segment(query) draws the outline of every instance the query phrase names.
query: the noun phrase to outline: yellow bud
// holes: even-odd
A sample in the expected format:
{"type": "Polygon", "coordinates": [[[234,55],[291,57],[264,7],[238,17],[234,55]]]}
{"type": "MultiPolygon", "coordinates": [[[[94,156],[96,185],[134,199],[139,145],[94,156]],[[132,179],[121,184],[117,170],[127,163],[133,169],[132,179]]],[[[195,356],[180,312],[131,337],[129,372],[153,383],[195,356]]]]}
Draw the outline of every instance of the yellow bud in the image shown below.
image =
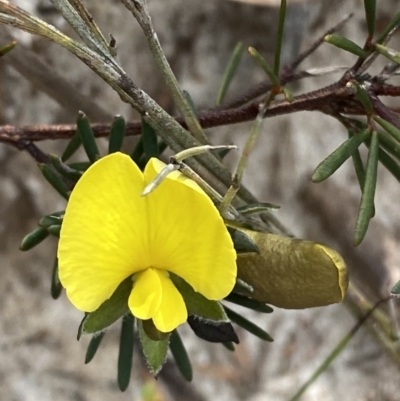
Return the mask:
{"type": "Polygon", "coordinates": [[[327,305],[340,302],[344,298],[348,285],[348,276],[346,264],[340,255],[332,249],[324,245],[314,242],[247,230],[243,230],[257,245],[261,254],[252,253],[238,254],[238,277],[252,286],[254,291],[251,297],[259,301],[287,309],[301,309],[327,305]]]}

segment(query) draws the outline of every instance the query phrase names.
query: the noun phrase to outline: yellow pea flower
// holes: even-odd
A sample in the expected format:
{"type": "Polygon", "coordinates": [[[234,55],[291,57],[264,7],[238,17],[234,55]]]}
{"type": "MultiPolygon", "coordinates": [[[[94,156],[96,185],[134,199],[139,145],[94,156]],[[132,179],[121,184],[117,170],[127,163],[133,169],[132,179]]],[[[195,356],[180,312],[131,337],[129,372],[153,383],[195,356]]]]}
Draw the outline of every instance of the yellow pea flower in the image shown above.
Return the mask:
{"type": "Polygon", "coordinates": [[[120,283],[129,276],[133,277],[132,290],[127,303],[132,314],[142,320],[152,319],[157,329],[168,333],[187,320],[187,311],[183,298],[169,277],[169,271],[179,276],[209,300],[220,300],[229,294],[234,286],[236,278],[236,255],[231,238],[218,211],[204,191],[193,181],[178,172],[171,173],[155,191],[141,198],[142,189],[163,169],[164,163],[152,157],[142,173],[129,156],[118,152],[107,156],[94,163],[80,179],[72,192],[66,210],[61,230],[58,251],[60,279],[72,304],[80,310],[87,312],[95,311],[103,302],[109,299],[120,283]]]}

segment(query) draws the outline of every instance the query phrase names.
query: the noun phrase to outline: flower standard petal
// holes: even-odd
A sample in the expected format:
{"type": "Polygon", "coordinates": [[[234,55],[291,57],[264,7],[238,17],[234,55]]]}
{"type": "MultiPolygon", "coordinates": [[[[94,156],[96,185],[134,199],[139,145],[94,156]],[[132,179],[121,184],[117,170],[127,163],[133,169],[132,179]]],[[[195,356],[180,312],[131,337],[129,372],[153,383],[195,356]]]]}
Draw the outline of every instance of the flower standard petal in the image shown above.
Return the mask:
{"type": "Polygon", "coordinates": [[[156,271],[159,277],[162,288],[162,299],[158,310],[153,317],[153,322],[157,329],[163,332],[170,332],[187,320],[188,314],[186,306],[182,296],[166,273],[165,271],[161,271],[157,269],[156,271]]]}
{"type": "Polygon", "coordinates": [[[149,268],[139,273],[135,277],[133,288],[128,301],[128,305],[133,315],[138,318],[144,320],[152,318],[156,313],[160,306],[162,299],[162,284],[160,280],[160,276],[155,269],[149,268]]]}
{"type": "Polygon", "coordinates": [[[147,213],[146,202],[140,195],[144,187],[144,179],[142,173],[129,157],[120,153],[114,153],[101,159],[90,167],[78,182],[71,195],[66,211],[61,231],[58,251],[60,279],[70,300],[78,309],[89,312],[96,310],[105,300],[109,298],[120,283],[128,276],[149,266],[149,252],[147,230],[147,213]]]}
{"type": "MultiPolygon", "coordinates": [[[[149,216],[149,243],[151,247],[152,266],[170,271],[185,279],[194,289],[209,299],[218,300],[229,294],[234,285],[236,277],[236,255],[231,238],[218,211],[204,191],[194,182],[178,172],[173,172],[165,179],[157,189],[147,196],[149,216]]],[[[165,165],[157,159],[151,159],[147,165],[144,174],[147,185],[165,165]]]]}

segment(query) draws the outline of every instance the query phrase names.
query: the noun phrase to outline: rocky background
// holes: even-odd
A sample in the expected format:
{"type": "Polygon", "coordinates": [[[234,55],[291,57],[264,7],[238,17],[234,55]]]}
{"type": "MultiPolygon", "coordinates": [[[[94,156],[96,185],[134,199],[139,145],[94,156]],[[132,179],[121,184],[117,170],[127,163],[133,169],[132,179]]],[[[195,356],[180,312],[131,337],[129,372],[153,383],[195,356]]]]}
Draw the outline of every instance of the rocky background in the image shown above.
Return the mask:
{"type": "MultiPolygon", "coordinates": [[[[275,338],[275,343],[266,343],[238,330],[242,341],[234,354],[219,345],[207,344],[182,328],[194,367],[194,383],[183,384],[172,362],[168,362],[158,382],[147,374],[140,353],[136,351],[132,383],[126,393],[120,393],[116,384],[118,326],[109,330],[95,359],[88,365],[83,364],[88,338],[76,341],[77,328],[82,317],[64,297],[56,301],[51,300],[49,290],[52,264],[56,244],[49,240],[32,251],[24,254],[17,249],[22,237],[34,228],[41,215],[63,208],[63,201],[53,193],[28,155],[0,144],[0,399],[11,401],[59,401],[146,400],[144,393],[154,391],[154,400],[235,401],[288,400],[357,321],[344,304],[304,311],[275,310],[272,315],[260,316],[245,312],[275,338]]],[[[375,299],[386,295],[399,275],[400,208],[398,204],[400,185],[381,167],[376,204],[377,214],[363,245],[353,251],[351,241],[360,193],[350,162],[325,184],[312,185],[309,178],[314,167],[345,139],[347,135],[336,121],[319,113],[304,113],[267,120],[245,177],[245,183],[260,199],[282,205],[277,217],[297,236],[322,241],[341,250],[348,260],[353,277],[363,284],[375,299]]],[[[221,0],[149,0],[153,21],[168,58],[183,88],[190,92],[199,108],[212,106],[224,68],[236,43],[241,40],[272,57],[277,19],[277,9],[221,0]]],[[[120,113],[130,120],[137,116],[101,80],[64,50],[42,40],[15,32],[22,46],[0,60],[0,123],[19,124],[73,123],[80,108],[94,121],[110,121],[110,116],[120,113]],[[55,69],[68,86],[56,81],[35,63],[42,63],[55,69]]],[[[355,400],[400,401],[398,366],[367,328],[362,328],[335,362],[303,396],[303,400],[346,401],[355,400]]],[[[174,111],[173,104],[156,68],[139,27],[117,0],[86,0],[91,12],[105,33],[112,32],[117,39],[121,64],[136,82],[170,112],[174,111]]],[[[341,32],[361,44],[366,36],[362,1],[354,0],[293,2],[289,0],[288,21],[284,47],[284,61],[289,61],[316,38],[351,11],[356,15],[341,32]]],[[[351,64],[353,59],[328,45],[324,45],[303,64],[302,68],[351,64]]],[[[13,0],[71,35],[70,29],[44,0],[13,0]]],[[[246,55],[229,95],[240,93],[250,84],[263,80],[263,75],[246,55]]],[[[232,143],[242,146],[250,124],[240,124],[209,131],[215,143],[232,143]]],[[[400,9],[397,0],[378,1],[378,25],[383,26],[400,9]]],[[[334,81],[335,75],[323,78],[306,80],[291,87],[296,94],[334,81]]],[[[45,151],[60,152],[65,143],[42,143],[45,151]]],[[[398,35],[390,46],[400,48],[398,35]]],[[[235,157],[231,157],[229,165],[234,166],[235,157]]],[[[126,145],[129,150],[133,144],[130,139],[126,145]]],[[[4,31],[0,31],[0,38],[6,38],[4,31]]]]}

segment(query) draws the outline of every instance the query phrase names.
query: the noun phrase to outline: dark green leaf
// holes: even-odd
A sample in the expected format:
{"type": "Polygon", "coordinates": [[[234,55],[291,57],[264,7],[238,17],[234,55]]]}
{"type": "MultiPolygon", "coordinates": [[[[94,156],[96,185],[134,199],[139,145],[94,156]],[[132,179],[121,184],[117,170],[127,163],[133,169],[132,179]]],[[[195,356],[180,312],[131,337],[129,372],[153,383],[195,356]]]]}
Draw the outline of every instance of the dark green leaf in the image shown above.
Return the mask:
{"type": "Polygon", "coordinates": [[[391,295],[397,298],[400,297],[400,281],[398,281],[394,286],[391,291],[391,295]]]}
{"type": "Polygon", "coordinates": [[[77,163],[72,163],[68,164],[68,168],[69,167],[72,169],[77,170],[83,172],[87,170],[90,167],[91,163],[89,162],[75,162],[77,163]]]}
{"type": "Polygon", "coordinates": [[[43,175],[46,179],[59,194],[63,197],[68,200],[70,192],[70,190],[66,184],[62,179],[53,169],[53,168],[46,164],[38,164],[39,167],[43,175]]]}
{"type": "MultiPolygon", "coordinates": [[[[360,186],[361,191],[363,191],[364,186],[365,182],[365,171],[362,159],[361,158],[360,153],[358,149],[356,149],[352,155],[352,159],[357,178],[360,186]]],[[[348,132],[350,138],[355,135],[350,129],[348,132]]]]}
{"type": "Polygon", "coordinates": [[[392,175],[400,182],[400,168],[399,164],[388,155],[384,150],[380,149],[379,150],[378,154],[379,160],[392,175]]]}
{"type": "Polygon", "coordinates": [[[349,52],[361,58],[366,58],[369,54],[359,46],[345,37],[335,34],[331,34],[326,36],[325,36],[324,40],[328,43],[333,45],[341,49],[349,52]]]}
{"type": "Polygon", "coordinates": [[[400,130],[389,122],[377,116],[374,117],[374,118],[382,128],[390,134],[396,141],[400,143],[400,130]]]}
{"type": "Polygon", "coordinates": [[[217,153],[221,160],[225,158],[232,149],[231,149],[227,148],[229,149],[224,149],[217,152],[217,153]]]}
{"type": "Polygon", "coordinates": [[[111,297],[107,300],[95,311],[87,314],[84,318],[80,326],[78,337],[82,334],[92,334],[103,330],[112,324],[128,312],[128,299],[132,289],[132,280],[130,276],[120,284],[111,297]]]}
{"type": "Polygon", "coordinates": [[[61,225],[52,225],[48,227],[47,226],[47,231],[52,235],[58,238],[60,237],[61,225]]]}
{"type": "Polygon", "coordinates": [[[317,166],[312,176],[312,181],[316,183],[322,182],[334,173],[349,157],[353,155],[358,148],[370,135],[369,131],[366,130],[362,132],[354,135],[344,142],[333,152],[317,166]]]}
{"type": "Polygon", "coordinates": [[[400,23],[400,13],[399,11],[389,23],[384,30],[379,36],[376,41],[376,43],[383,43],[387,37],[392,31],[394,29],[398,27],[400,23]]]}
{"type": "Polygon", "coordinates": [[[160,371],[166,360],[168,350],[169,346],[169,337],[163,340],[159,341],[154,341],[149,338],[146,334],[143,328],[141,321],[138,321],[139,335],[140,340],[142,345],[143,354],[145,358],[148,367],[151,373],[156,377],[160,371]]]}
{"type": "Polygon", "coordinates": [[[243,54],[244,46],[243,42],[238,42],[233,51],[230,59],[225,69],[220,87],[218,91],[216,102],[217,107],[224,101],[226,93],[235,75],[243,54]]]}
{"type": "Polygon", "coordinates": [[[231,293],[224,300],[237,304],[256,311],[263,313],[272,313],[273,309],[268,305],[239,294],[231,293]]]}
{"type": "Polygon", "coordinates": [[[198,111],[194,102],[190,94],[185,90],[183,90],[183,94],[189,105],[192,110],[196,116],[197,118],[198,114],[198,111]]]}
{"type": "Polygon", "coordinates": [[[232,292],[243,294],[251,296],[251,295],[254,291],[254,289],[252,286],[241,279],[240,278],[236,278],[236,282],[234,288],[232,292]]]}
{"type": "Polygon", "coordinates": [[[46,228],[52,225],[61,225],[64,217],[65,211],[59,211],[42,217],[39,221],[39,226],[46,228]]]}
{"type": "Polygon", "coordinates": [[[187,353],[183,343],[176,328],[171,334],[170,341],[169,345],[173,356],[176,362],[178,368],[184,378],[188,381],[192,381],[193,375],[192,367],[187,353]]]}
{"type": "Polygon", "coordinates": [[[79,132],[85,151],[91,163],[93,163],[100,158],[100,153],[96,143],[95,137],[88,118],[83,112],[79,112],[79,115],[77,121],[78,132],[79,132]]]}
{"type": "Polygon", "coordinates": [[[152,319],[147,319],[149,320],[142,320],[142,322],[143,328],[149,338],[154,341],[160,341],[165,339],[169,337],[170,333],[161,332],[156,328],[152,319]]]}
{"type": "Polygon", "coordinates": [[[220,343],[232,342],[239,343],[239,339],[232,325],[229,321],[227,322],[215,323],[196,317],[198,316],[190,315],[188,317],[188,323],[191,328],[196,335],[200,338],[205,340],[209,342],[220,343]]]}
{"type": "Polygon", "coordinates": [[[109,154],[120,151],[122,146],[123,141],[125,134],[126,126],[125,119],[121,116],[115,116],[112,123],[110,132],[109,143],[109,147],[108,152],[109,154]]]}
{"type": "Polygon", "coordinates": [[[217,322],[229,322],[224,310],[219,302],[207,299],[203,295],[198,292],[194,291],[194,289],[180,277],[171,273],[170,272],[170,277],[177,288],[183,297],[187,308],[189,312],[198,316],[206,320],[217,322]]]}
{"type": "Polygon", "coordinates": [[[286,4],[286,0],[281,0],[279,15],[279,20],[277,36],[276,40],[274,68],[274,74],[279,77],[280,67],[280,63],[282,48],[283,37],[284,33],[284,29],[286,14],[286,10],[287,6],[286,4]]]}
{"type": "Polygon", "coordinates": [[[376,0],[364,0],[364,5],[365,11],[368,30],[369,35],[372,39],[372,37],[374,33],[375,24],[376,4],[376,0]]]}
{"type": "Polygon", "coordinates": [[[105,334],[105,332],[101,332],[98,334],[93,335],[89,343],[86,354],[85,359],[85,364],[88,364],[94,357],[96,353],[105,334]]]}
{"type": "Polygon", "coordinates": [[[373,112],[373,106],[370,98],[365,88],[356,81],[352,81],[352,83],[356,86],[357,90],[355,97],[359,100],[362,105],[367,113],[370,114],[373,112]]]}
{"type": "Polygon", "coordinates": [[[47,230],[43,228],[40,227],[31,232],[24,237],[22,241],[19,249],[22,251],[26,251],[31,249],[40,243],[46,238],[50,235],[49,234],[47,230]]]}
{"type": "Polygon", "coordinates": [[[118,361],[118,383],[119,389],[123,392],[128,388],[130,380],[131,374],[132,363],[134,342],[134,323],[135,319],[132,315],[128,315],[123,318],[120,339],[120,343],[118,361]]]}
{"type": "Polygon", "coordinates": [[[248,235],[241,231],[240,230],[229,227],[228,228],[228,232],[230,233],[234,246],[235,249],[237,253],[260,253],[258,246],[255,243],[248,235]]]}
{"type": "Polygon", "coordinates": [[[154,129],[143,119],[142,120],[142,130],[143,146],[144,152],[147,156],[149,158],[153,157],[157,157],[159,156],[158,151],[158,142],[157,135],[154,129]]]}
{"type": "Polygon", "coordinates": [[[143,156],[144,152],[143,140],[143,136],[141,135],[131,155],[132,160],[137,164],[139,164],[140,161],[143,156]]]}
{"type": "Polygon", "coordinates": [[[53,265],[51,281],[51,295],[53,299],[58,299],[62,291],[62,285],[59,278],[58,269],[58,258],[56,257],[53,265]]]}
{"type": "Polygon", "coordinates": [[[65,162],[66,161],[78,150],[82,143],[81,137],[78,131],[77,131],[68,144],[61,157],[61,160],[65,162]]]}
{"type": "Polygon", "coordinates": [[[392,155],[398,160],[400,160],[400,143],[397,142],[387,135],[380,132],[378,132],[378,137],[380,146],[390,153],[392,155]]]}
{"type": "Polygon", "coordinates": [[[50,161],[55,169],[63,176],[67,178],[75,183],[79,180],[83,173],[81,171],[73,169],[69,166],[64,163],[57,155],[51,154],[49,156],[50,161]]]}
{"type": "Polygon", "coordinates": [[[362,241],[366,233],[369,223],[374,211],[374,201],[377,177],[378,159],[379,146],[378,135],[375,130],[372,134],[371,143],[369,151],[366,169],[366,177],[357,218],[354,239],[354,244],[359,245],[362,241]]]}
{"type": "Polygon", "coordinates": [[[224,343],[220,343],[228,350],[234,352],[235,350],[235,348],[234,343],[230,342],[226,342],[224,343]]]}
{"type": "Polygon", "coordinates": [[[251,47],[249,47],[248,51],[251,56],[263,69],[266,73],[270,80],[273,85],[277,87],[280,87],[280,83],[279,79],[267,62],[255,48],[251,47]]]}
{"type": "Polygon", "coordinates": [[[235,323],[251,333],[256,336],[263,340],[271,342],[273,341],[273,338],[265,331],[239,314],[226,307],[225,306],[225,310],[227,315],[231,321],[235,322],[235,323]]]}

